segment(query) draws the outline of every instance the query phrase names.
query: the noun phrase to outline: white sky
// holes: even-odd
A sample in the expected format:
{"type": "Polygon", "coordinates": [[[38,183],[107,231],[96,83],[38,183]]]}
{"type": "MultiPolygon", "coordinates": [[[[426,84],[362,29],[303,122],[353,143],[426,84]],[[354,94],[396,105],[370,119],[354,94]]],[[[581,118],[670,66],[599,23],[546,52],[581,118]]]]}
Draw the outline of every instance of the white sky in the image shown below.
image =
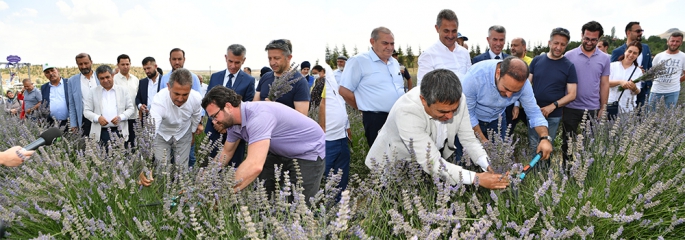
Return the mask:
{"type": "Polygon", "coordinates": [[[241,43],[248,49],[246,65],[256,70],[269,64],[264,48],[269,41],[282,38],[290,39],[293,43],[293,62],[309,61],[313,64],[318,58],[323,64],[325,47],[345,44],[351,55],[355,44],[361,53],[369,48],[369,34],[374,27],[385,26],[394,31],[396,47],[411,45],[415,53],[420,45],[423,50],[438,40],[434,27],[437,14],[443,8],[453,9],[459,17],[459,32],[468,37],[470,46],[480,45],[483,51],[486,47],[487,27],[496,24],[503,25],[507,30],[507,41],[516,37],[524,37],[530,46],[547,41],[549,32],[556,27],[569,28],[573,42],[579,40],[581,25],[593,19],[601,23],[608,35],[612,26],[616,26],[616,36],[623,39],[625,25],[631,21],[640,21],[646,36],[660,34],[671,28],[685,29],[685,2],[673,0],[571,1],[534,0],[530,1],[455,1],[409,0],[389,1],[367,0],[325,1],[284,1],[262,0],[239,1],[201,0],[188,1],[176,0],[58,0],[23,1],[19,0],[0,0],[0,62],[9,54],[22,56],[22,61],[37,64],[49,63],[58,66],[75,66],[74,56],[81,52],[90,53],[95,63],[115,63],[117,55],[124,53],[131,55],[133,66],[140,66],[143,57],[152,56],[156,58],[159,66],[166,70],[170,69],[167,56],[172,48],[179,47],[186,51],[185,67],[194,70],[221,70],[226,67],[224,57],[228,44],[241,43]]]}

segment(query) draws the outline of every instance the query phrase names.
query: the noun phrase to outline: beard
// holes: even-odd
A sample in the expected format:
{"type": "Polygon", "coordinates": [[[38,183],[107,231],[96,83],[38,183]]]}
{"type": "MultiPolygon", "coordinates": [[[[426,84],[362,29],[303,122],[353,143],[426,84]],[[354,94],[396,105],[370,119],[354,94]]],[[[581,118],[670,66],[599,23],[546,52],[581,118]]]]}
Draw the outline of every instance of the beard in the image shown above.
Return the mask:
{"type": "Polygon", "coordinates": [[[589,48],[586,44],[582,44],[582,46],[584,50],[589,52],[594,50],[596,46],[597,45],[590,45],[589,48]]]}
{"type": "Polygon", "coordinates": [[[146,75],[149,79],[153,79],[157,74],[158,72],[156,70],[152,73],[146,73],[146,75]]]}
{"type": "Polygon", "coordinates": [[[79,69],[81,73],[85,75],[86,74],[87,74],[91,73],[92,69],[90,68],[85,68],[81,69],[81,68],[79,69]]]}

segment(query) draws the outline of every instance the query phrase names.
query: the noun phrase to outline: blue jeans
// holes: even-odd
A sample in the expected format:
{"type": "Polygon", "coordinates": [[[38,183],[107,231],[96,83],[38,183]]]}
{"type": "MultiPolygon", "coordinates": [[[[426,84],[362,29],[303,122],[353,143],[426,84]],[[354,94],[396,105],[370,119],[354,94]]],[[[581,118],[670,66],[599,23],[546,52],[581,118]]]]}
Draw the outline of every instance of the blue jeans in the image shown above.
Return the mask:
{"type": "Polygon", "coordinates": [[[324,173],[324,177],[328,177],[329,171],[333,170],[335,174],[340,168],[342,171],[342,175],[341,180],[338,186],[342,191],[346,189],[349,181],[350,163],[350,157],[351,159],[350,151],[346,137],[336,140],[326,141],[326,164],[324,173]]]}
{"type": "Polygon", "coordinates": [[[653,91],[650,95],[649,100],[650,107],[653,111],[656,107],[656,104],[663,98],[664,101],[667,107],[669,108],[673,106],[677,103],[679,96],[679,92],[665,93],[653,93],[653,91]]]}
{"type": "MultiPolygon", "coordinates": [[[[499,132],[501,138],[504,139],[506,133],[507,125],[506,119],[502,116],[502,123],[499,127],[498,124],[499,120],[495,120],[491,122],[485,122],[479,120],[479,125],[481,130],[486,138],[490,139],[488,135],[488,130],[492,130],[495,133],[499,132]]],[[[463,154],[463,147],[459,140],[458,134],[455,138],[455,163],[462,165],[461,160],[463,154]]]]}
{"type": "Polygon", "coordinates": [[[196,161],[195,152],[195,144],[193,143],[192,142],[189,157],[188,165],[189,167],[193,167],[196,161]]]}
{"type": "MultiPolygon", "coordinates": [[[[553,140],[550,144],[554,145],[554,140],[556,137],[557,132],[561,119],[561,117],[550,117],[546,118],[548,125],[548,132],[549,136],[551,136],[553,140]]],[[[540,137],[537,133],[534,128],[529,128],[528,131],[529,145],[533,152],[536,152],[540,137]]]]}

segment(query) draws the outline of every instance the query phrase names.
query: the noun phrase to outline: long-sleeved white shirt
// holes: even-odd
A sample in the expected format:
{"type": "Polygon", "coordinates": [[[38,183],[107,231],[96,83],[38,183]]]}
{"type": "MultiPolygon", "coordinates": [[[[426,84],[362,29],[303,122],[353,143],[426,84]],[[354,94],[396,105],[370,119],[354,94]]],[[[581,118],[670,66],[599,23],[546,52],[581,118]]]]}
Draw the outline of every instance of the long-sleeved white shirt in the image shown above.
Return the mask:
{"type": "Polygon", "coordinates": [[[453,71],[461,81],[472,64],[468,50],[455,44],[454,50],[450,51],[442,42],[438,41],[427,49],[419,56],[418,63],[419,66],[417,76],[417,86],[420,86],[423,76],[429,72],[436,69],[447,69],[453,71]]]}
{"type": "Polygon", "coordinates": [[[200,93],[194,90],[191,90],[187,100],[184,104],[179,107],[174,104],[170,96],[169,88],[163,88],[155,96],[151,105],[150,114],[155,124],[156,134],[158,134],[168,141],[173,137],[177,140],[181,138],[188,130],[190,127],[192,132],[196,131],[202,115],[201,113],[202,109],[201,105],[202,97],[200,93]]]}

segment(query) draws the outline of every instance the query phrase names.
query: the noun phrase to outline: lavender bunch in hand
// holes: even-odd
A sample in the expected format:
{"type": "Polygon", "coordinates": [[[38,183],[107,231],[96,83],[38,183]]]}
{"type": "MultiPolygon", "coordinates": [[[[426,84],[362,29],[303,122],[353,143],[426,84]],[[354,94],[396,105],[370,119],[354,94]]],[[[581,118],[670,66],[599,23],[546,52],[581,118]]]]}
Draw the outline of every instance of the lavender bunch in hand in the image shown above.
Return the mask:
{"type": "MultiPolygon", "coordinates": [[[[669,72],[669,70],[666,66],[671,60],[672,59],[667,59],[669,60],[663,61],[655,65],[644,73],[643,75],[631,81],[635,83],[646,81],[650,81],[661,78],[665,78],[669,77],[676,72],[669,72]]],[[[624,90],[622,86],[619,86],[619,90],[624,90]]]]}
{"type": "Polygon", "coordinates": [[[273,83],[269,85],[270,87],[268,96],[268,100],[275,101],[292,90],[293,88],[293,84],[303,78],[303,75],[296,78],[290,79],[297,73],[298,65],[294,63],[290,65],[290,70],[283,74],[279,77],[275,77],[273,83]]]}

